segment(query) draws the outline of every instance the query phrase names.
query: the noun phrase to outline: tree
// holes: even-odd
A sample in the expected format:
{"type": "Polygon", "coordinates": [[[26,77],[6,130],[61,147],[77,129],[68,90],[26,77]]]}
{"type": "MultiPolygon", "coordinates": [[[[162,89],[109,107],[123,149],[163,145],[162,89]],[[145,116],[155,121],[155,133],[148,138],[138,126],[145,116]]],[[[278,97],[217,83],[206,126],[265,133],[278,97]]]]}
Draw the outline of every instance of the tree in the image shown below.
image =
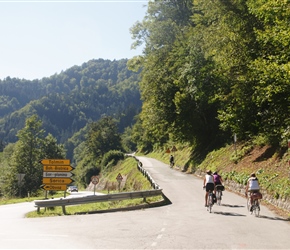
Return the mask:
{"type": "Polygon", "coordinates": [[[41,120],[40,122],[35,114],[26,120],[24,128],[18,132],[17,136],[20,139],[16,142],[15,149],[11,157],[11,170],[8,176],[8,181],[11,191],[7,190],[5,191],[10,195],[15,195],[22,196],[29,192],[33,194],[40,188],[42,177],[42,166],[39,161],[40,161],[43,154],[41,150],[43,142],[44,130],[41,129],[41,120]],[[22,183],[18,183],[17,176],[20,174],[25,174],[24,178],[22,183]]]}
{"type": "Polygon", "coordinates": [[[117,124],[115,120],[111,117],[102,117],[98,122],[94,122],[90,124],[90,131],[88,132],[87,143],[88,149],[92,156],[96,159],[100,159],[107,152],[111,150],[119,150],[122,148],[121,145],[121,140],[120,135],[118,132],[117,124]]]}
{"type": "Polygon", "coordinates": [[[64,145],[58,144],[56,138],[55,138],[50,134],[48,134],[43,141],[42,148],[43,158],[50,159],[64,159],[65,157],[64,145]]]}
{"type": "Polygon", "coordinates": [[[278,1],[270,0],[266,1],[258,0],[249,0],[247,2],[250,12],[260,21],[261,25],[255,29],[256,40],[259,45],[260,50],[257,58],[251,62],[249,67],[251,72],[250,79],[256,83],[254,88],[253,101],[258,108],[257,115],[259,119],[259,133],[267,137],[271,144],[277,145],[282,141],[286,142],[290,135],[290,120],[289,116],[290,108],[289,102],[290,92],[290,29],[289,25],[290,13],[290,6],[289,1],[278,1]]]}
{"type": "Polygon", "coordinates": [[[36,115],[34,115],[26,119],[25,125],[23,129],[19,131],[17,135],[19,139],[15,144],[10,159],[10,166],[5,176],[6,184],[3,191],[5,195],[12,196],[24,196],[28,193],[32,194],[36,194],[42,183],[43,171],[42,164],[39,162],[44,158],[63,159],[65,154],[62,145],[58,145],[55,138],[50,134],[44,138],[45,131],[42,128],[42,123],[36,115]],[[24,177],[20,183],[19,177],[21,173],[24,177]]]}

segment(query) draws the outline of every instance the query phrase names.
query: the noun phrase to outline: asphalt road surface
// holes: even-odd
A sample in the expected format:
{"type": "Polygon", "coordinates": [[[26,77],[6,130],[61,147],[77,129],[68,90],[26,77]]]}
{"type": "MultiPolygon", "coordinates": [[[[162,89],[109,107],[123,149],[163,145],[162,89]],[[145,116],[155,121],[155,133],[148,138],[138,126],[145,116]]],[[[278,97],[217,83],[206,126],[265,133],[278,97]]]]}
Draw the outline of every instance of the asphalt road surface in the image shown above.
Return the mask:
{"type": "Polygon", "coordinates": [[[290,226],[289,222],[269,211],[266,207],[262,206],[260,219],[247,212],[246,199],[231,192],[223,191],[224,195],[221,206],[214,205],[212,213],[207,212],[204,206],[204,193],[202,180],[193,176],[169,168],[169,166],[154,159],[143,157],[138,157],[141,162],[172,203],[161,207],[132,211],[84,215],[79,215],[29,219],[24,217],[25,213],[35,210],[33,202],[11,205],[0,206],[0,249],[290,249],[290,226]]]}

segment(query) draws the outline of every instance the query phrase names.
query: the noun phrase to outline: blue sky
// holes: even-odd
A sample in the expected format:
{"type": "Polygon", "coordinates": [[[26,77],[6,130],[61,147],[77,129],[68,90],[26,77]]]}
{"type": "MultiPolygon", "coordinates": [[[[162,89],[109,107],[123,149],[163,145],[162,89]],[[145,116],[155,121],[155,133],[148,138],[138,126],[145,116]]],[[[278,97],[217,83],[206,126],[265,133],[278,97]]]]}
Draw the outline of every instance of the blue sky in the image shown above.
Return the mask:
{"type": "Polygon", "coordinates": [[[124,1],[120,0],[112,1],[108,0],[100,1],[96,0],[70,1],[60,0],[48,1],[44,0],[32,1],[21,0],[17,1],[11,0],[4,1],[0,0],[0,30],[1,34],[0,45],[0,79],[10,76],[11,77],[22,78],[30,80],[47,77],[65,70],[75,65],[79,65],[92,59],[96,59],[100,58],[114,60],[114,59],[131,58],[142,53],[142,48],[135,50],[131,50],[131,45],[133,42],[129,29],[133,26],[136,21],[142,21],[145,15],[147,8],[148,0],[134,1],[124,1]]]}

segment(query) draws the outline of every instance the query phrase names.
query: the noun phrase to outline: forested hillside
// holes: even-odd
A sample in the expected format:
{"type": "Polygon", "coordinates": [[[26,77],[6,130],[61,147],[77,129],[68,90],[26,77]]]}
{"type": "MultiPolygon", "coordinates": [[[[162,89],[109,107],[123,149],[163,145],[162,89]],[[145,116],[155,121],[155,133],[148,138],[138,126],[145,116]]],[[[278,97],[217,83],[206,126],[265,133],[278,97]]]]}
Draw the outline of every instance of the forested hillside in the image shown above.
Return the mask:
{"type": "MultiPolygon", "coordinates": [[[[100,173],[102,160],[106,153],[113,150],[114,157],[123,158],[123,152],[135,149],[135,145],[129,141],[131,128],[135,122],[135,116],[139,114],[141,107],[140,93],[139,88],[140,74],[127,69],[127,59],[114,61],[99,59],[90,61],[80,66],[75,66],[51,77],[30,81],[8,77],[0,82],[0,108],[1,112],[0,125],[1,148],[0,153],[0,196],[25,196],[29,194],[36,194],[41,190],[43,169],[40,163],[41,159],[70,159],[71,163],[76,169],[76,175],[75,179],[80,186],[88,184],[91,175],[100,173]],[[24,175],[23,180],[19,181],[20,174],[24,175]]],[[[103,162],[104,167],[112,160],[108,154],[103,162]]]]}
{"type": "Polygon", "coordinates": [[[90,122],[99,120],[102,115],[112,116],[118,120],[118,127],[120,132],[123,132],[126,127],[132,125],[134,116],[140,112],[141,104],[139,90],[139,74],[128,70],[126,64],[128,60],[113,61],[100,59],[98,60],[92,60],[80,66],[74,66],[60,73],[47,78],[31,81],[7,77],[7,78],[0,82],[0,138],[5,144],[17,141],[16,133],[24,127],[25,119],[33,114],[37,114],[42,121],[43,127],[47,133],[51,133],[61,143],[66,143],[69,138],[90,122]]]}
{"type": "Polygon", "coordinates": [[[130,31],[135,39],[134,47],[145,43],[144,56],[130,60],[131,69],[137,69],[142,66],[141,96],[144,101],[138,124],[135,129],[144,131],[145,136],[140,136],[137,147],[150,151],[157,145],[165,145],[170,141],[186,142],[192,145],[195,155],[202,159],[206,153],[226,143],[232,143],[235,134],[238,141],[251,140],[257,136],[266,143],[275,147],[286,147],[290,134],[290,27],[289,23],[290,13],[290,1],[263,0],[205,0],[201,1],[183,0],[170,0],[149,2],[147,14],[143,21],[135,24],[130,31]]]}

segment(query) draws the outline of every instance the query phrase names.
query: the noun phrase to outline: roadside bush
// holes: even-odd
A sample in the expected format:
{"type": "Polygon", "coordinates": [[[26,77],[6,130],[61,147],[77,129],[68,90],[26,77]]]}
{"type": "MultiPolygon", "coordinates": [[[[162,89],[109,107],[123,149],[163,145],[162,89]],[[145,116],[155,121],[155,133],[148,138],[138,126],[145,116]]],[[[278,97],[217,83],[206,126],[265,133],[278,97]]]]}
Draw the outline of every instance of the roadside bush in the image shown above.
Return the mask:
{"type": "Polygon", "coordinates": [[[110,166],[115,166],[120,160],[124,160],[125,157],[123,152],[116,150],[112,150],[104,154],[104,155],[101,163],[102,167],[106,169],[110,168],[110,166]]]}

